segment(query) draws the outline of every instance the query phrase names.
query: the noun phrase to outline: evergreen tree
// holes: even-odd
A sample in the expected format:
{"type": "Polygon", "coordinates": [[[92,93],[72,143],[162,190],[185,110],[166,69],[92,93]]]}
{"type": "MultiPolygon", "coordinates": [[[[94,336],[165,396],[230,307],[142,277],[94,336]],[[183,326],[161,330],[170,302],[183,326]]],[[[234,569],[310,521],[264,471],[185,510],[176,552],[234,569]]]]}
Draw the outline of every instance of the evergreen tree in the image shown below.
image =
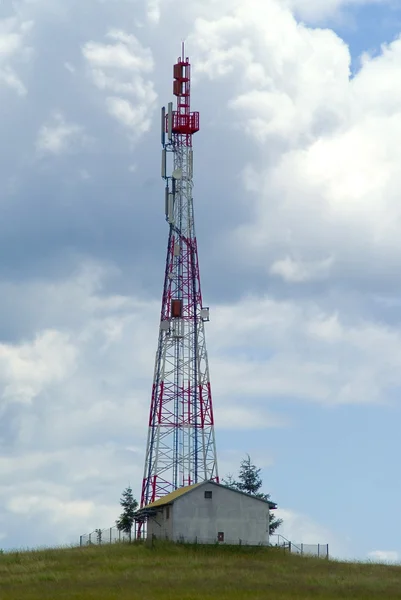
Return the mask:
{"type": "Polygon", "coordinates": [[[259,493],[261,487],[263,482],[260,476],[261,469],[257,467],[251,463],[251,459],[249,455],[247,455],[247,458],[242,460],[238,477],[239,481],[236,483],[237,489],[244,492],[258,497],[262,497],[264,495],[259,493]]]}
{"type": "Polygon", "coordinates": [[[116,523],[118,530],[123,532],[129,535],[129,539],[131,542],[131,533],[135,518],[135,512],[138,506],[138,502],[134,499],[131,487],[129,485],[123,492],[122,497],[120,500],[120,504],[123,509],[123,511],[120,516],[116,523]]]}
{"type": "MultiPolygon", "coordinates": [[[[270,500],[270,494],[265,494],[259,491],[263,483],[260,475],[261,469],[252,464],[250,456],[247,454],[247,458],[242,460],[238,476],[238,481],[235,480],[232,475],[230,475],[222,482],[229,487],[267,501],[270,500]]],[[[269,513],[269,533],[270,535],[274,534],[283,521],[275,517],[271,510],[269,513]]]]}

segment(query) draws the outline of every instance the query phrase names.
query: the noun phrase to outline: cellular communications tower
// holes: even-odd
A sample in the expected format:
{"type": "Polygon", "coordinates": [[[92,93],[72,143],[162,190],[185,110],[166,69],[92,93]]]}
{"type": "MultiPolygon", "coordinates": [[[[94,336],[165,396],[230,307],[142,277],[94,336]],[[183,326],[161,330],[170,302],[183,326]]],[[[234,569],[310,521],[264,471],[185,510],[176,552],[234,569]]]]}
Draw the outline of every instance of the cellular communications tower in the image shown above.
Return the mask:
{"type": "Polygon", "coordinates": [[[199,129],[199,113],[190,111],[190,60],[184,57],[184,45],[182,55],[174,66],[173,92],[177,101],[176,109],[169,102],[167,110],[163,106],[161,116],[162,176],[166,183],[165,192],[165,213],[169,231],[159,334],[151,399],[148,436],[140,507],[143,507],[177,488],[206,480],[218,480],[212,400],[204,327],[204,323],[209,320],[209,308],[203,306],[194,219],[193,198],[193,160],[192,137],[199,129]]]}

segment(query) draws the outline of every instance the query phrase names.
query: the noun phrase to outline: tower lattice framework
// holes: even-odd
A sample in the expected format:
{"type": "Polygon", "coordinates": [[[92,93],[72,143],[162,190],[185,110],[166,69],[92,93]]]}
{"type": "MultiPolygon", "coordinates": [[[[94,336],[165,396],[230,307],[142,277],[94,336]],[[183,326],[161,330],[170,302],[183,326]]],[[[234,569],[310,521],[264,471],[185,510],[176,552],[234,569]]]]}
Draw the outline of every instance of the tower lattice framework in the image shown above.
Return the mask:
{"type": "Polygon", "coordinates": [[[174,66],[174,78],[173,91],[177,101],[175,110],[172,102],[162,109],[162,176],[166,183],[165,192],[165,213],[169,228],[167,252],[158,345],[156,355],[149,421],[149,427],[141,499],[141,508],[180,487],[206,480],[218,481],[212,398],[205,335],[205,324],[209,319],[209,307],[203,307],[193,204],[193,160],[192,137],[199,129],[199,113],[190,111],[190,93],[191,69],[189,59],[184,57],[184,46],[182,56],[174,66]]]}

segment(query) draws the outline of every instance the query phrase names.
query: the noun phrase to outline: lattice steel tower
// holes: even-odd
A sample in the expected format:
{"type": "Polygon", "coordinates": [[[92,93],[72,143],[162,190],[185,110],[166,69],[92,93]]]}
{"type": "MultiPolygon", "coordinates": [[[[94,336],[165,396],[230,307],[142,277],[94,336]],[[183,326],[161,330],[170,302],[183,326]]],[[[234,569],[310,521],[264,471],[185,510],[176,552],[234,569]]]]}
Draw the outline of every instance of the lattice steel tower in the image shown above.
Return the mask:
{"type": "Polygon", "coordinates": [[[184,44],[182,56],[174,66],[173,92],[178,102],[174,111],[172,102],[162,109],[161,125],[162,157],[162,176],[166,183],[165,194],[165,213],[169,228],[169,232],[159,335],[154,374],[149,421],[149,427],[141,499],[141,508],[179,487],[206,480],[218,480],[212,399],[204,327],[204,323],[209,320],[209,308],[203,306],[195,231],[193,201],[193,160],[192,137],[199,129],[199,113],[190,110],[190,60],[184,57],[184,44]]]}

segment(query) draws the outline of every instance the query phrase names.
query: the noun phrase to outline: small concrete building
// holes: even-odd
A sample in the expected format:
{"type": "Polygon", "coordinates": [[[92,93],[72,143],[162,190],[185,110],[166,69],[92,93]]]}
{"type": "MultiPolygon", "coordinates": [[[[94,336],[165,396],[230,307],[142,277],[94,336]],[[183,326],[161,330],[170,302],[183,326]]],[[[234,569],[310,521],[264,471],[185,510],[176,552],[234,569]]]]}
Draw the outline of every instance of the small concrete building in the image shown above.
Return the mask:
{"type": "Polygon", "coordinates": [[[231,544],[265,545],[269,544],[269,511],[278,507],[273,502],[262,500],[220,484],[211,481],[207,481],[178,489],[138,511],[137,516],[140,520],[147,519],[147,537],[177,541],[205,543],[213,543],[217,542],[231,544]]]}

